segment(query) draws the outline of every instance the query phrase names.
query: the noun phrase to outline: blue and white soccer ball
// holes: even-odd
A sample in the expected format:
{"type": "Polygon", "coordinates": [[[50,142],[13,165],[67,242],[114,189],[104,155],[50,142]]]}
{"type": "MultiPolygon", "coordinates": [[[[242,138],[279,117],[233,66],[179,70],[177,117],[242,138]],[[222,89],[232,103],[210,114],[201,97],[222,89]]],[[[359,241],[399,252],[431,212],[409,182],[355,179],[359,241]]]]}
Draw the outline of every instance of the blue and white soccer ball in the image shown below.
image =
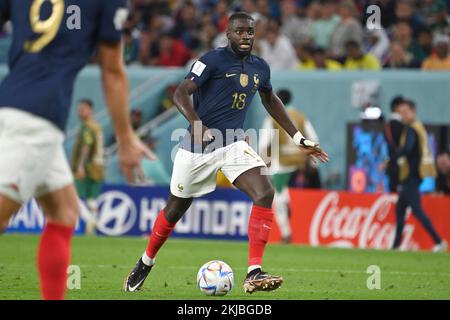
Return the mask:
{"type": "Polygon", "coordinates": [[[206,263],[202,266],[198,272],[197,277],[197,284],[200,290],[205,294],[211,296],[222,296],[227,294],[233,288],[234,284],[234,277],[233,272],[230,266],[224,262],[219,260],[213,260],[206,263]]]}

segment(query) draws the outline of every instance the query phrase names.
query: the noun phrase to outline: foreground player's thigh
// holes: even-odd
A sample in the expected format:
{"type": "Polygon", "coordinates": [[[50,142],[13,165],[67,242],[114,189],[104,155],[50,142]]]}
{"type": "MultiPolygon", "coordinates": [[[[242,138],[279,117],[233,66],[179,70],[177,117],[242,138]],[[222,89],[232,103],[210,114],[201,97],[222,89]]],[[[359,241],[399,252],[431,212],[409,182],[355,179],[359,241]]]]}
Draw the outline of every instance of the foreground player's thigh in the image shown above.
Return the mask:
{"type": "Polygon", "coordinates": [[[65,152],[61,144],[57,149],[54,156],[49,165],[46,177],[43,183],[37,188],[36,195],[38,202],[42,207],[48,221],[69,226],[75,226],[80,212],[79,200],[73,181],[73,176],[64,153],[65,152]]]}
{"type": "Polygon", "coordinates": [[[51,222],[63,225],[70,226],[75,226],[79,215],[79,204],[77,194],[74,186],[72,184],[57,190],[49,193],[38,198],[37,197],[37,201],[42,208],[48,222],[51,222]]]}

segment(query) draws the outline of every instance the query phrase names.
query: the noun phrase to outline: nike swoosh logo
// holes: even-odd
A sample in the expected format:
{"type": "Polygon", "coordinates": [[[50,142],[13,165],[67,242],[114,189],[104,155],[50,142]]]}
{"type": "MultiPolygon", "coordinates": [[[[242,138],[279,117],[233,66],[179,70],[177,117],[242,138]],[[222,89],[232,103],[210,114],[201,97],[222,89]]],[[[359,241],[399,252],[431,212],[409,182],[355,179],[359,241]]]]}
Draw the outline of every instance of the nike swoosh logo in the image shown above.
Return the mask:
{"type": "Polygon", "coordinates": [[[228,77],[226,78],[231,77],[237,75],[236,73],[228,74],[227,72],[225,76],[228,77]]]}
{"type": "Polygon", "coordinates": [[[263,224],[263,228],[264,227],[268,229],[271,230],[271,228],[265,224],[263,224]]]}
{"type": "Polygon", "coordinates": [[[137,285],[133,287],[129,286],[129,290],[130,292],[134,292],[141,284],[145,279],[144,279],[140,281],[137,285]]]}

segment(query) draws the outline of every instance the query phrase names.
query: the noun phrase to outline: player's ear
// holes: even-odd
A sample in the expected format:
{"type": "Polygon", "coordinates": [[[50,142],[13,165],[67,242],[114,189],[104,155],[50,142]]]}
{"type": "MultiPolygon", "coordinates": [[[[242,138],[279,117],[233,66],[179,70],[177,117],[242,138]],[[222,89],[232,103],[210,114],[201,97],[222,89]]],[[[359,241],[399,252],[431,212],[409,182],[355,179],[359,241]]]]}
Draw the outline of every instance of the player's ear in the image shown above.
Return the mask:
{"type": "Polygon", "coordinates": [[[226,31],[226,36],[228,40],[230,40],[231,32],[229,28],[227,28],[226,31]]]}

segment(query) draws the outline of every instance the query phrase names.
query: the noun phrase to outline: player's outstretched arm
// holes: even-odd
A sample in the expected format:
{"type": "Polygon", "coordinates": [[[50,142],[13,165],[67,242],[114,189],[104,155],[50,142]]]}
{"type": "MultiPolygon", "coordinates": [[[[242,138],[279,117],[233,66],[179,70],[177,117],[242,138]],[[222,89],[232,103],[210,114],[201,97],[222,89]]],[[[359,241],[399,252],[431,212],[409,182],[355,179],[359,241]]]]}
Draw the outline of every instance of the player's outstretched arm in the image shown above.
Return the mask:
{"type": "Polygon", "coordinates": [[[327,153],[322,150],[319,146],[319,144],[304,138],[302,133],[297,129],[289,117],[282,102],[273,92],[274,91],[264,92],[260,91],[261,100],[264,106],[267,111],[271,116],[293,139],[296,144],[303,149],[309,155],[314,157],[323,162],[327,162],[329,159],[327,153]]]}
{"type": "MultiPolygon", "coordinates": [[[[138,174],[142,175],[141,158],[144,156],[152,160],[156,158],[154,154],[137,138],[132,129],[128,111],[128,82],[122,58],[122,48],[121,44],[106,44],[104,43],[99,45],[99,52],[100,66],[102,73],[102,78],[106,100],[112,120],[115,131],[118,148],[118,154],[120,166],[123,174],[130,183],[135,183],[135,169],[138,169],[138,174]]],[[[141,175],[140,180],[144,178],[141,175]]]]}

